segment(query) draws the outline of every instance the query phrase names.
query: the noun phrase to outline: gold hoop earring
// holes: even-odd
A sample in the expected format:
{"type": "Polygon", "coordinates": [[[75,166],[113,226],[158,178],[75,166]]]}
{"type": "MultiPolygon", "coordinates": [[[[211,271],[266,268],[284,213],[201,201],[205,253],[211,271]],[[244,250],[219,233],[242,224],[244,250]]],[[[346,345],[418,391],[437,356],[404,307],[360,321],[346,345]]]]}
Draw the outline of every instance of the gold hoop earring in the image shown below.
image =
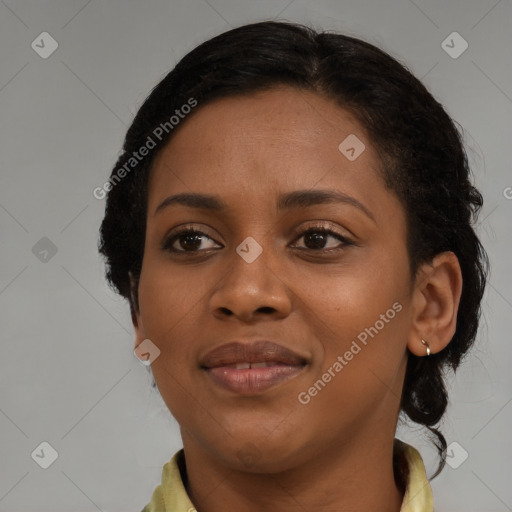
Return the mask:
{"type": "Polygon", "coordinates": [[[427,357],[430,356],[431,351],[430,350],[429,344],[425,340],[421,339],[421,343],[426,346],[426,351],[427,357]]]}

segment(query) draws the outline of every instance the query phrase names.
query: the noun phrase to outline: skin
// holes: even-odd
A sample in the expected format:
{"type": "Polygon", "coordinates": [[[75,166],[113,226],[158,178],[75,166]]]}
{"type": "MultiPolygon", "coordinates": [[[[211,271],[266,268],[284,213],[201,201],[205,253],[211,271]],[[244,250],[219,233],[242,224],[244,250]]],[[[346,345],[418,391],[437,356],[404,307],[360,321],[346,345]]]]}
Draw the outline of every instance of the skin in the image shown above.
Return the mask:
{"type": "Polygon", "coordinates": [[[440,254],[411,281],[406,243],[406,212],[395,194],[386,188],[379,172],[380,159],[364,129],[350,113],[318,94],[277,86],[271,90],[249,96],[224,98],[196,108],[157,157],[150,177],[145,249],[138,291],[140,309],[134,318],[135,347],[148,337],[162,351],[151,368],[162,397],[181,428],[188,475],[187,492],[199,512],[215,512],[228,509],[247,511],[337,510],[399,512],[404,492],[393,479],[392,452],[408,352],[425,357],[421,338],[428,340],[432,354],[443,349],[453,337],[462,285],[460,266],[453,252],[440,254]],[[309,363],[298,376],[258,395],[242,396],[217,387],[199,367],[199,359],[209,351],[231,340],[270,339],[305,356],[309,363]],[[403,307],[308,404],[298,403],[298,393],[308,390],[349,347],[359,333],[376,322],[397,300],[403,307]],[[355,198],[369,210],[373,219],[349,203],[330,203],[277,211],[279,195],[304,188],[337,190],[355,198]],[[228,207],[217,212],[174,204],[155,214],[156,207],[169,195],[192,192],[218,195],[228,207]],[[191,251],[183,237],[174,241],[175,249],[189,252],[181,257],[161,248],[165,238],[190,224],[205,233],[191,251]],[[319,225],[334,230],[354,243],[347,246],[328,233],[319,243],[308,242],[300,232],[319,225]],[[349,161],[337,147],[350,134],[355,134],[367,147],[355,161],[349,161]],[[248,235],[254,238],[264,250],[256,260],[248,264],[235,250],[248,235]]]}

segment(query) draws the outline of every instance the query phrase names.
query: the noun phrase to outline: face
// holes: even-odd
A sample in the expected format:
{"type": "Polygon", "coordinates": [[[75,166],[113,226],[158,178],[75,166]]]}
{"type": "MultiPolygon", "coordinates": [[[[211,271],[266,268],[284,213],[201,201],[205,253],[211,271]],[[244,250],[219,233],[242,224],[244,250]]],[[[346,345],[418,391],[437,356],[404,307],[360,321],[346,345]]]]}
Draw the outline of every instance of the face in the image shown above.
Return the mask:
{"type": "Polygon", "coordinates": [[[151,367],[162,398],[182,428],[183,444],[233,468],[250,465],[255,471],[280,470],[379,436],[394,434],[405,368],[411,306],[405,211],[396,196],[386,188],[379,172],[379,157],[370,139],[355,118],[330,100],[316,94],[282,87],[249,96],[226,98],[196,108],[157,157],[150,177],[144,257],[138,290],[140,313],[137,318],[135,346],[148,338],[161,350],[151,367]],[[208,195],[209,200],[173,200],[167,199],[178,194],[208,195]],[[257,362],[267,362],[267,367],[246,367],[257,362]],[[237,340],[242,346],[219,348],[237,340]]]}

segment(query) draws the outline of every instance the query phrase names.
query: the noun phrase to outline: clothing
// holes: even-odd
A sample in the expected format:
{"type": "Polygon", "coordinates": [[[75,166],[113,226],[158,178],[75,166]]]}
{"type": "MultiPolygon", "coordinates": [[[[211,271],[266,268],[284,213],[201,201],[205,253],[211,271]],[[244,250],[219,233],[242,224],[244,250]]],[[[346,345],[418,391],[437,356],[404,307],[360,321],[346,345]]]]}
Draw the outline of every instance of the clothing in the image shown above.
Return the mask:
{"type": "MultiPolygon", "coordinates": [[[[431,488],[426,476],[424,464],[420,454],[415,448],[395,438],[394,443],[394,455],[395,469],[404,483],[405,492],[400,512],[433,512],[433,498],[431,488]]],[[[187,494],[181,473],[185,474],[184,454],[183,449],[175,454],[170,461],[165,464],[162,471],[162,483],[155,488],[150,503],[140,512],[194,512],[195,509],[187,494]]]]}

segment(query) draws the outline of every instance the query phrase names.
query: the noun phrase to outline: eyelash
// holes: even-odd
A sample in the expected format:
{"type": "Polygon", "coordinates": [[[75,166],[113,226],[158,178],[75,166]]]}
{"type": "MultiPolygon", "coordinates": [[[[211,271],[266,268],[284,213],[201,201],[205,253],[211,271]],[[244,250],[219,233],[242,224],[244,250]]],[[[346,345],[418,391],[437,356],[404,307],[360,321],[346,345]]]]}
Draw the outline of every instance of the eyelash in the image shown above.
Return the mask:
{"type": "MultiPolygon", "coordinates": [[[[330,253],[334,251],[338,251],[343,249],[343,246],[350,246],[355,244],[344,236],[337,232],[322,225],[310,226],[306,229],[296,234],[296,241],[308,234],[315,233],[320,233],[331,236],[342,242],[342,246],[333,248],[319,249],[299,248],[299,250],[307,251],[311,251],[315,253],[330,253]]],[[[208,251],[212,249],[190,251],[182,250],[177,250],[173,248],[174,242],[184,235],[200,235],[215,241],[205,233],[192,227],[187,227],[165,239],[162,245],[162,250],[178,255],[196,255],[204,251],[208,251]]]]}

